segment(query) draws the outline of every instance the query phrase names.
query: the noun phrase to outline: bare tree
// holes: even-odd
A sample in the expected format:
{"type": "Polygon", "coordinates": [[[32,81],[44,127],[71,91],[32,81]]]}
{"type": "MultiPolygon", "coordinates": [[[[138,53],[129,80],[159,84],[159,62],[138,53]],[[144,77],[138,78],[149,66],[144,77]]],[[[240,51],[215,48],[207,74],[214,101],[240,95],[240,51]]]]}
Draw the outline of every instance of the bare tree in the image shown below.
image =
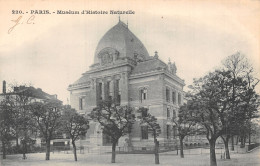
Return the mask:
{"type": "MultiPolygon", "coordinates": [[[[255,88],[259,81],[254,75],[254,70],[252,66],[249,62],[247,58],[239,52],[238,52],[226,58],[223,62],[224,70],[230,72],[232,81],[230,81],[231,85],[231,91],[229,95],[231,96],[230,101],[231,99],[231,108],[230,108],[234,118],[231,123],[234,127],[228,128],[227,133],[222,138],[224,142],[228,142],[229,137],[231,137],[232,145],[231,150],[234,150],[234,140],[233,135],[240,135],[242,141],[240,146],[243,147],[245,141],[246,135],[245,131],[249,131],[248,132],[249,143],[251,143],[250,139],[251,137],[251,130],[250,125],[252,119],[256,118],[256,113],[259,102],[257,103],[258,98],[256,93],[255,88]],[[243,89],[241,92],[241,85],[236,83],[241,80],[244,82],[243,89]],[[240,127],[238,131],[237,129],[238,125],[240,127]],[[243,128],[247,128],[245,130],[243,128]]],[[[228,155],[227,158],[231,158],[228,155]]],[[[230,153],[225,153],[228,154],[230,153]]]]}

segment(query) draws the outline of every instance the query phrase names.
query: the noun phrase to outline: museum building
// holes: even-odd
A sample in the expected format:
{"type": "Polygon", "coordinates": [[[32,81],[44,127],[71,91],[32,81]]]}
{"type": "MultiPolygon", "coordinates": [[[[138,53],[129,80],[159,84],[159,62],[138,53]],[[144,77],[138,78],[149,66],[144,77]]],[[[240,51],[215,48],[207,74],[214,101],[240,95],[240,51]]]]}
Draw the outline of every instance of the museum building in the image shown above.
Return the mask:
{"type": "MultiPolygon", "coordinates": [[[[174,63],[170,62],[166,63],[160,60],[157,52],[152,56],[149,55],[145,47],[139,39],[131,32],[126,24],[119,20],[119,22],[107,32],[106,32],[97,45],[94,57],[94,62],[90,67],[89,71],[87,71],[75,82],[67,87],[70,94],[70,105],[82,114],[89,114],[97,105],[101,100],[114,99],[122,105],[127,105],[136,109],[140,107],[145,107],[149,109],[149,113],[153,115],[158,119],[162,132],[158,138],[159,144],[177,143],[177,133],[176,128],[172,122],[172,118],[177,116],[179,106],[183,104],[184,93],[183,88],[185,84],[183,79],[179,78],[176,73],[177,69],[174,63]]],[[[130,142],[131,146],[142,147],[147,147],[154,144],[152,135],[148,131],[147,126],[141,126],[138,119],[133,126],[132,132],[126,136],[119,139],[118,146],[125,146],[126,141],[130,142]]],[[[81,146],[95,145],[101,146],[112,145],[109,137],[102,132],[102,127],[96,122],[90,122],[90,128],[85,136],[80,141],[81,146]]]]}

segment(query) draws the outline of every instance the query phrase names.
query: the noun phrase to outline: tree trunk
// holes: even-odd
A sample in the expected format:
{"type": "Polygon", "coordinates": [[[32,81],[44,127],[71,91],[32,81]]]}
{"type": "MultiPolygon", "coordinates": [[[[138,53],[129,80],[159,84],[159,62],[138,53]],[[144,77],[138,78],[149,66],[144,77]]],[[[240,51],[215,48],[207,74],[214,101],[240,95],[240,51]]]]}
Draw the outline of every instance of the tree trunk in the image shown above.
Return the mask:
{"type": "Polygon", "coordinates": [[[73,149],[74,157],[75,161],[77,161],[77,153],[76,148],[75,141],[72,140],[73,149]]]}
{"type": "Polygon", "coordinates": [[[229,147],[228,146],[229,138],[231,137],[228,136],[225,138],[221,136],[222,139],[224,143],[225,149],[225,157],[226,159],[230,159],[229,147]]]}
{"type": "Polygon", "coordinates": [[[249,128],[248,139],[249,146],[251,143],[251,132],[249,128]]]}
{"type": "Polygon", "coordinates": [[[234,151],[234,136],[232,134],[231,138],[231,142],[232,146],[231,147],[231,151],[234,151]]]}
{"type": "Polygon", "coordinates": [[[50,160],[50,140],[48,140],[50,139],[46,140],[46,158],[44,159],[49,160],[50,160]]]}
{"type": "Polygon", "coordinates": [[[183,145],[183,139],[185,139],[181,137],[179,138],[180,140],[180,157],[183,158],[184,158],[183,145]]]}
{"type": "Polygon", "coordinates": [[[3,155],[3,159],[6,159],[6,145],[5,147],[6,143],[3,139],[2,141],[2,145],[3,155]]]}
{"type": "Polygon", "coordinates": [[[239,136],[237,136],[236,139],[236,145],[238,145],[239,140],[239,136]]]}
{"type": "Polygon", "coordinates": [[[16,131],[16,139],[15,137],[16,141],[16,147],[18,150],[19,146],[19,138],[17,137],[19,137],[16,131]]]}
{"type": "Polygon", "coordinates": [[[245,147],[246,141],[246,136],[244,136],[243,143],[243,147],[245,147]]]}
{"type": "Polygon", "coordinates": [[[155,151],[154,149],[155,159],[155,164],[159,164],[159,152],[158,154],[159,146],[159,141],[158,143],[157,139],[154,140],[155,146],[155,151]]]}
{"type": "Polygon", "coordinates": [[[23,153],[23,158],[25,161],[26,157],[26,153],[27,149],[26,142],[24,139],[23,144],[23,151],[22,149],[23,153]]]}
{"type": "Polygon", "coordinates": [[[210,147],[210,166],[217,166],[216,158],[215,149],[215,145],[216,139],[211,139],[210,141],[209,139],[210,147]]]}
{"type": "Polygon", "coordinates": [[[116,151],[116,145],[117,141],[113,141],[112,146],[112,154],[111,163],[115,163],[116,154],[115,149],[116,151]]]}
{"type": "Polygon", "coordinates": [[[243,136],[242,135],[241,140],[240,148],[244,148],[245,146],[245,137],[243,136]]]}

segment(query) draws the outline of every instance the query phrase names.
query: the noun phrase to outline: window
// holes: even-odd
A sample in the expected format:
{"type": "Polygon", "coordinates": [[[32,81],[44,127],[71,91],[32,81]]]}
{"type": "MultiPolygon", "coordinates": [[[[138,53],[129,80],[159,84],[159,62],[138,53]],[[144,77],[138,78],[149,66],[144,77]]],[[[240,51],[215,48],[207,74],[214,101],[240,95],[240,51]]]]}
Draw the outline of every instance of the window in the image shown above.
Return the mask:
{"type": "Polygon", "coordinates": [[[121,97],[120,92],[117,97],[117,103],[121,104],[119,103],[121,103],[121,97]]]}
{"type": "Polygon", "coordinates": [[[176,104],[176,92],[174,90],[172,93],[172,100],[173,104],[176,104]]]}
{"type": "Polygon", "coordinates": [[[112,87],[113,85],[110,81],[109,83],[109,89],[108,93],[109,91],[109,96],[111,96],[112,98],[113,94],[113,87],[112,87]]]}
{"type": "Polygon", "coordinates": [[[148,89],[144,88],[140,90],[140,101],[142,102],[147,99],[147,90],[148,89]]]}
{"type": "Polygon", "coordinates": [[[173,118],[176,118],[176,112],[177,111],[173,110],[173,118]]]}
{"type": "Polygon", "coordinates": [[[181,95],[182,94],[178,93],[178,103],[180,106],[181,102],[181,95]]]}
{"type": "Polygon", "coordinates": [[[148,139],[148,126],[141,126],[141,133],[142,135],[141,134],[142,139],[148,139]]]}
{"type": "Polygon", "coordinates": [[[116,80],[115,81],[114,88],[114,92],[115,96],[114,94],[115,100],[119,105],[121,101],[121,94],[119,89],[120,85],[120,80],[118,79],[116,80]]]}
{"type": "Polygon", "coordinates": [[[111,84],[109,80],[107,83],[107,94],[109,97],[110,93],[110,84],[111,84]]]}
{"type": "Polygon", "coordinates": [[[167,118],[171,117],[170,116],[170,110],[171,109],[167,108],[167,118]]]}
{"type": "Polygon", "coordinates": [[[166,89],[166,101],[169,102],[170,100],[170,91],[167,87],[166,89]]]}
{"type": "Polygon", "coordinates": [[[106,85],[106,99],[111,101],[112,99],[112,89],[111,84],[112,86],[111,81],[108,81],[106,85]]]}
{"type": "Polygon", "coordinates": [[[166,132],[167,136],[166,134],[168,140],[170,137],[170,126],[168,125],[166,125],[166,132]]]}
{"type": "Polygon", "coordinates": [[[83,108],[83,98],[79,98],[79,110],[82,110],[83,108]]]}
{"type": "Polygon", "coordinates": [[[99,83],[98,86],[98,94],[99,100],[102,100],[102,83],[99,83]]]}
{"type": "Polygon", "coordinates": [[[177,130],[176,131],[176,126],[173,126],[173,138],[176,138],[177,130]]]}

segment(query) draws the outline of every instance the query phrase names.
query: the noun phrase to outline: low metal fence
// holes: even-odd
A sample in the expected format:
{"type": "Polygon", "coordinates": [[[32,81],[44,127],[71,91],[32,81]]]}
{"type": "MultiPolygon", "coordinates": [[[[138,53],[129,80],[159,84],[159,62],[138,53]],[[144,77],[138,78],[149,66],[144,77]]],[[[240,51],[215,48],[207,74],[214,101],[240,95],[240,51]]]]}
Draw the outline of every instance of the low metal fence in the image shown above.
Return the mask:
{"type": "Polygon", "coordinates": [[[256,143],[248,145],[248,147],[247,151],[250,151],[255,148],[259,146],[260,146],[260,143],[256,143]]]}

